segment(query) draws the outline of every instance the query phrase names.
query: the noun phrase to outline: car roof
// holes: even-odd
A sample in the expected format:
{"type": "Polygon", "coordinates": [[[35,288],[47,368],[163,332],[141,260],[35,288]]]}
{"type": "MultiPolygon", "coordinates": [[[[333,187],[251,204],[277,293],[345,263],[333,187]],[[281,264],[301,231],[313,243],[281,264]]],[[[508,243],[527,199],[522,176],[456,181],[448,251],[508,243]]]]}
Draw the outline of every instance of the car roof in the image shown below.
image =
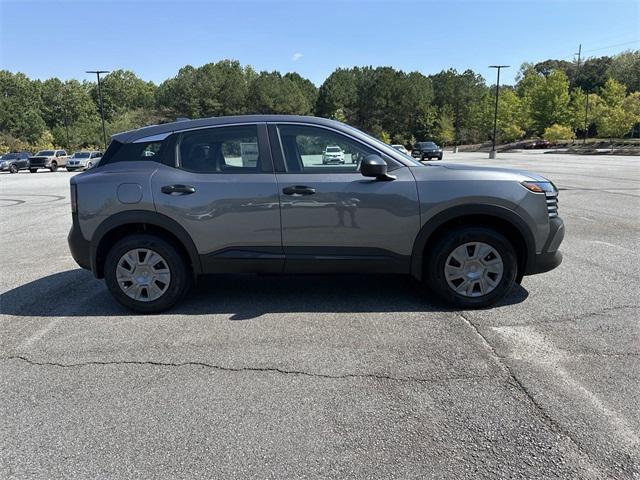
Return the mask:
{"type": "Polygon", "coordinates": [[[180,131],[199,128],[203,128],[211,126],[228,125],[247,123],[280,122],[288,122],[314,124],[328,126],[335,128],[344,129],[345,125],[337,121],[323,118],[309,116],[287,115],[242,115],[238,116],[230,116],[214,117],[191,120],[183,120],[165,124],[148,126],[138,129],[117,134],[112,137],[115,140],[122,143],[130,143],[148,137],[164,135],[180,131]]]}

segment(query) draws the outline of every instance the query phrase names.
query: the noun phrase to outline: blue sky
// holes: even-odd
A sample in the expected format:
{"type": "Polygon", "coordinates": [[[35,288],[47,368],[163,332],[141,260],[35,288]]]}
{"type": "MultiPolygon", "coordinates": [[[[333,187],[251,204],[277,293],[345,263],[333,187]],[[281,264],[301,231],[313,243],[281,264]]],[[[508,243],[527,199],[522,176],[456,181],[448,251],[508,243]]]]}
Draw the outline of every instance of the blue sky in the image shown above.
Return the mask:
{"type": "Polygon", "coordinates": [[[125,68],[135,71],[140,77],[157,83],[176,74],[180,67],[187,64],[197,66],[227,58],[236,59],[259,70],[297,71],[318,85],[338,66],[386,65],[409,71],[416,70],[429,74],[452,67],[461,71],[469,67],[492,82],[496,73],[486,67],[496,63],[512,65],[503,74],[504,83],[512,83],[521,63],[554,58],[571,60],[581,42],[586,56],[597,56],[640,48],[640,4],[637,0],[611,1],[447,1],[283,1],[140,1],[136,2],[0,0],[0,68],[42,79],[51,77],[89,79],[84,70],[125,68]]]}

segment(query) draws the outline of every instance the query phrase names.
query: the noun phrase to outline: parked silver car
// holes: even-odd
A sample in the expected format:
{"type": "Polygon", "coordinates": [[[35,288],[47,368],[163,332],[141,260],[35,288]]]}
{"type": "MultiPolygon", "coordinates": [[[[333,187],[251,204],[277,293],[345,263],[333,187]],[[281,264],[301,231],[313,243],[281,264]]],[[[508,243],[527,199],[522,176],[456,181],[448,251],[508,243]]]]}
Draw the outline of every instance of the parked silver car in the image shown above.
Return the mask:
{"type": "Polygon", "coordinates": [[[557,212],[558,189],[547,179],[530,172],[440,163],[425,165],[354,128],[332,120],[295,116],[274,115],[212,118],[152,126],[114,136],[99,165],[70,179],[73,227],[68,242],[76,262],[104,280],[117,301],[138,312],[157,312],[171,307],[181,300],[199,274],[229,272],[286,273],[403,273],[424,281],[446,303],[463,307],[485,307],[500,301],[523,276],[544,272],[560,264],[562,257],[558,249],[564,235],[564,225],[557,212]],[[339,146],[346,156],[360,159],[356,164],[324,165],[318,161],[327,145],[339,146]],[[246,161],[241,144],[257,144],[258,155],[252,150],[252,162],[246,161]]]}
{"type": "Polygon", "coordinates": [[[67,160],[66,169],[69,171],[82,170],[91,168],[100,161],[99,160],[102,156],[102,152],[98,151],[78,151],[73,153],[71,157],[67,160]]]}

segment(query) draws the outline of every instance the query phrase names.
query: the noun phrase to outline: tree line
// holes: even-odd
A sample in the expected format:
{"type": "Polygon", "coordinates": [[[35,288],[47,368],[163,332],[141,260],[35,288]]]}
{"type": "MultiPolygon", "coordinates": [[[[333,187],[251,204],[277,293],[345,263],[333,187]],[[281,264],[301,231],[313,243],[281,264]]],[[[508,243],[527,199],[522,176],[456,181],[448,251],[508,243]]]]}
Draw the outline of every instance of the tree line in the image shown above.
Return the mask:
{"type": "MultiPolygon", "coordinates": [[[[460,73],[452,68],[433,75],[397,70],[391,67],[366,67],[338,68],[318,87],[297,73],[259,72],[234,60],[224,60],[199,67],[185,66],[175,76],[158,85],[142,80],[131,71],[117,70],[106,75],[101,83],[107,135],[151,124],[172,121],[179,117],[196,118],[214,116],[259,113],[314,115],[336,119],[362,129],[388,142],[411,145],[420,140],[432,139],[444,144],[480,143],[491,139],[496,88],[470,69],[460,73]]],[[[581,63],[554,60],[522,65],[514,86],[502,86],[500,90],[497,125],[499,142],[510,142],[524,138],[543,137],[553,140],[577,138],[584,135],[617,138],[632,135],[640,120],[640,51],[628,51],[612,57],[591,58],[581,63]]],[[[62,147],[70,149],[99,146],[102,142],[97,84],[93,82],[53,78],[43,81],[30,79],[26,75],[2,70],[0,74],[0,151],[62,147]]]]}

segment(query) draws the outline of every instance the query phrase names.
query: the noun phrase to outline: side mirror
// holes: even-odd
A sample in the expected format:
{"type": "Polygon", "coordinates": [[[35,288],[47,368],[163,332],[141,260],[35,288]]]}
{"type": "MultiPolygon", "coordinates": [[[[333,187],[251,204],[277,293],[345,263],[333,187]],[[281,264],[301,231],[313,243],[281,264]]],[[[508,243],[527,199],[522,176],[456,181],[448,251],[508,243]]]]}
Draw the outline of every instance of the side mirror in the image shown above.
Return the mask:
{"type": "Polygon", "coordinates": [[[387,181],[395,180],[397,178],[387,173],[388,168],[387,164],[379,155],[369,154],[361,161],[360,168],[361,174],[366,177],[374,177],[378,180],[387,181]]]}

